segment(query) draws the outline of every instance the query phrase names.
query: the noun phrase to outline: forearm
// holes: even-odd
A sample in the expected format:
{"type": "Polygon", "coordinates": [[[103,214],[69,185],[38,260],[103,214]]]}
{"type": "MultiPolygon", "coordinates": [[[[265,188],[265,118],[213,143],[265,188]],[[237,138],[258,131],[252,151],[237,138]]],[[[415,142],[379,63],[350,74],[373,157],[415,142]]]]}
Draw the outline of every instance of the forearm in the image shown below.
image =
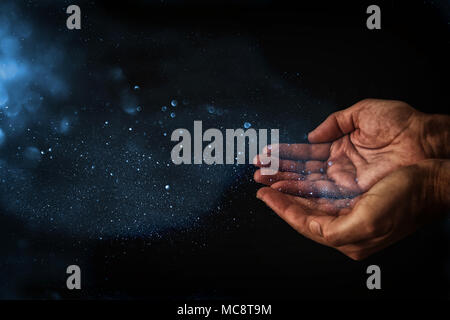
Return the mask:
{"type": "Polygon", "coordinates": [[[450,159],[450,116],[446,115],[435,115],[423,114],[422,127],[422,140],[423,146],[427,155],[431,158],[440,159],[450,159]]]}

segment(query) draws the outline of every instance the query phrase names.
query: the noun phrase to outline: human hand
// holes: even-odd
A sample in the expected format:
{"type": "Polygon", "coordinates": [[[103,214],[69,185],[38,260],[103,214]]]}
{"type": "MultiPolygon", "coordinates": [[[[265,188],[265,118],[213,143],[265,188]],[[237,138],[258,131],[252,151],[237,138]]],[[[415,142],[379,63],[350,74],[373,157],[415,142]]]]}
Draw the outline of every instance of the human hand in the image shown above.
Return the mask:
{"type": "MultiPolygon", "coordinates": [[[[378,181],[397,168],[413,164],[428,158],[444,158],[450,156],[450,121],[448,116],[429,115],[419,112],[404,102],[389,100],[365,99],[346,109],[332,114],[321,124],[309,134],[308,138],[311,144],[279,144],[280,170],[276,175],[261,175],[260,171],[255,172],[255,181],[265,184],[284,192],[304,196],[352,197],[368,190],[378,181]]],[[[266,166],[257,157],[255,164],[260,167],[266,166]]],[[[270,149],[265,151],[270,153],[270,149]]]]}
{"type": "Polygon", "coordinates": [[[303,235],[319,243],[335,248],[354,260],[360,260],[394,243],[409,234],[428,221],[432,220],[450,208],[450,160],[426,160],[414,165],[405,167],[393,172],[378,182],[364,194],[352,199],[312,198],[306,198],[289,195],[269,187],[263,187],[257,193],[257,197],[264,202],[297,231],[303,235]]]}

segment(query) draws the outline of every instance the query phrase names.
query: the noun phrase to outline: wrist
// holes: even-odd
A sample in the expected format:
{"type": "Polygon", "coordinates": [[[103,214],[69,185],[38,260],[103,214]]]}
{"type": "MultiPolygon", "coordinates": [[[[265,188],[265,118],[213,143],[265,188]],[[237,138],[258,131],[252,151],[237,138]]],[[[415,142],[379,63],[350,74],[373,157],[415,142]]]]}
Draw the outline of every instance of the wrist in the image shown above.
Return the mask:
{"type": "Polygon", "coordinates": [[[437,114],[433,115],[429,114],[420,114],[421,132],[421,141],[427,158],[440,159],[450,159],[450,116],[437,114]]]}
{"type": "Polygon", "coordinates": [[[450,160],[436,159],[428,159],[418,163],[419,169],[421,173],[419,177],[421,184],[418,180],[418,187],[423,189],[421,193],[423,201],[427,210],[434,215],[441,215],[447,213],[450,209],[450,160]]]}

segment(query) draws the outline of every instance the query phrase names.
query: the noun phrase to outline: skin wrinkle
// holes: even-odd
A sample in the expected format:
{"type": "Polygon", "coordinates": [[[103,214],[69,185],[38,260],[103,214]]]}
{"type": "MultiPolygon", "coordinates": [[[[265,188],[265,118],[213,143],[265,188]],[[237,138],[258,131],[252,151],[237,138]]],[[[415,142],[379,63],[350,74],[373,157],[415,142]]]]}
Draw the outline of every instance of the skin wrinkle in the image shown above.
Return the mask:
{"type": "Polygon", "coordinates": [[[427,150],[427,154],[432,158],[448,158],[450,155],[450,133],[448,129],[450,126],[450,116],[441,115],[437,116],[423,115],[424,120],[421,129],[422,140],[423,145],[428,146],[427,150]]]}

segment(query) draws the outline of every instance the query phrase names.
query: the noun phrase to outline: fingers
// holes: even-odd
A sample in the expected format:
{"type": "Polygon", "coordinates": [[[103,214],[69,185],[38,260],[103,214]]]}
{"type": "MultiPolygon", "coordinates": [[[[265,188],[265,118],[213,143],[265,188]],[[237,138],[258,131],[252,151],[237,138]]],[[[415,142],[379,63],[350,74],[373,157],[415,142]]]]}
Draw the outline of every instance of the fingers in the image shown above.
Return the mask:
{"type": "Polygon", "coordinates": [[[314,214],[319,215],[342,215],[350,213],[350,212],[354,205],[355,201],[354,199],[343,199],[321,198],[311,198],[295,197],[295,201],[296,201],[301,205],[305,207],[311,209],[315,209],[314,214]]]}
{"type": "MultiPolygon", "coordinates": [[[[327,168],[327,163],[323,161],[310,160],[305,162],[301,161],[285,160],[279,160],[279,171],[283,171],[294,172],[305,174],[316,173],[324,173],[327,168]]],[[[253,164],[259,167],[266,167],[270,166],[270,162],[266,163],[262,163],[258,154],[253,161],[253,164]]]]}
{"type": "MultiPolygon", "coordinates": [[[[330,154],[330,143],[323,144],[278,144],[278,154],[281,159],[300,160],[327,160],[330,154]]],[[[263,154],[272,154],[271,150],[274,149],[272,144],[272,146],[264,147],[263,154]]]]}
{"type": "Polygon", "coordinates": [[[357,128],[356,120],[356,114],[362,105],[357,103],[351,107],[344,110],[339,111],[332,114],[315,129],[309,133],[308,138],[309,142],[314,143],[322,143],[334,141],[344,135],[349,133],[353,131],[357,128]]]}
{"type": "Polygon", "coordinates": [[[295,201],[295,197],[284,194],[272,188],[264,187],[259,190],[257,194],[258,198],[263,201],[272,209],[284,220],[296,230],[303,235],[315,241],[329,246],[336,247],[369,239],[372,235],[367,229],[364,212],[357,212],[353,211],[345,215],[322,215],[317,211],[306,207],[295,201]]]}
{"type": "Polygon", "coordinates": [[[325,176],[315,177],[311,179],[302,181],[296,180],[286,180],[274,181],[271,183],[271,187],[281,192],[282,192],[298,196],[311,197],[328,197],[335,198],[352,197],[358,194],[359,192],[354,190],[345,188],[338,186],[331,180],[327,180],[325,176]]]}
{"type": "Polygon", "coordinates": [[[254,175],[254,180],[259,183],[267,185],[270,185],[276,182],[284,180],[304,180],[306,176],[297,173],[291,172],[279,172],[273,175],[262,175],[261,170],[257,170],[254,175]]]}
{"type": "Polygon", "coordinates": [[[280,160],[279,163],[279,170],[282,171],[298,172],[302,172],[305,168],[305,164],[304,162],[288,160],[280,160]]]}
{"type": "Polygon", "coordinates": [[[267,185],[271,185],[276,182],[280,181],[289,180],[302,181],[306,180],[308,181],[325,180],[327,179],[326,175],[318,173],[314,173],[307,175],[305,175],[293,172],[278,172],[272,175],[262,175],[261,170],[257,170],[254,175],[254,180],[259,183],[267,185]]]}

